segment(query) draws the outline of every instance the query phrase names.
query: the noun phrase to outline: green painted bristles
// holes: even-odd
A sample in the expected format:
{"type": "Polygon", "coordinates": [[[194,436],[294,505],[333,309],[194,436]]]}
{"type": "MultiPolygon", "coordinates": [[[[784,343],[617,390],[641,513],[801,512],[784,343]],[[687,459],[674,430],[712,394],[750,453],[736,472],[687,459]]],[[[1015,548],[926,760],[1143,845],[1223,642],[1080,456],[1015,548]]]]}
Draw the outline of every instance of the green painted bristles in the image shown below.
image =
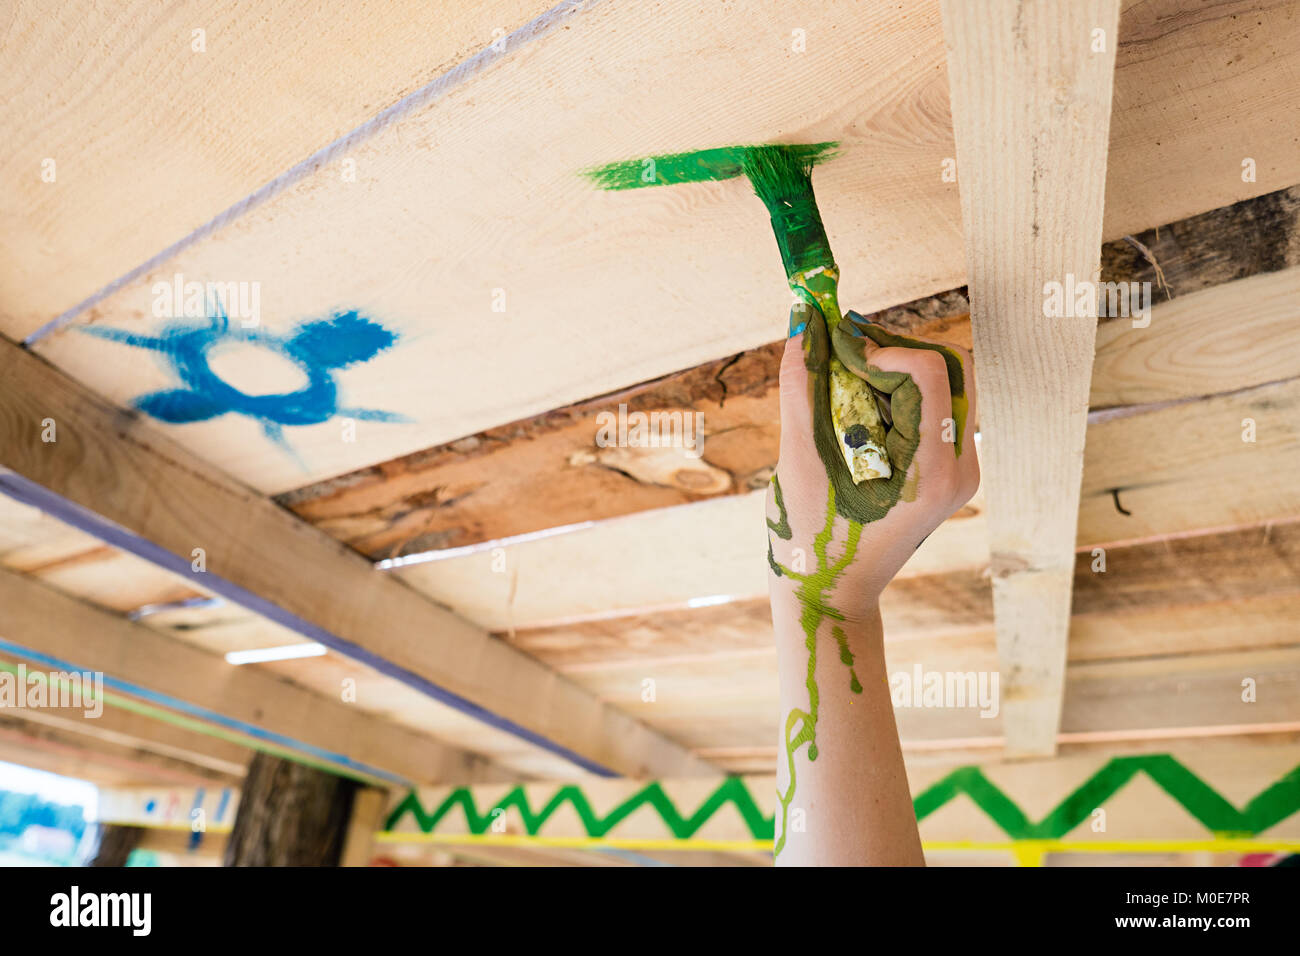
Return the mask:
{"type": "Polygon", "coordinates": [[[743,159],[743,170],[768,210],[788,279],[820,267],[834,270],[835,264],[814,195],[811,177],[813,162],[804,152],[789,146],[772,145],[752,148],[743,159]]]}

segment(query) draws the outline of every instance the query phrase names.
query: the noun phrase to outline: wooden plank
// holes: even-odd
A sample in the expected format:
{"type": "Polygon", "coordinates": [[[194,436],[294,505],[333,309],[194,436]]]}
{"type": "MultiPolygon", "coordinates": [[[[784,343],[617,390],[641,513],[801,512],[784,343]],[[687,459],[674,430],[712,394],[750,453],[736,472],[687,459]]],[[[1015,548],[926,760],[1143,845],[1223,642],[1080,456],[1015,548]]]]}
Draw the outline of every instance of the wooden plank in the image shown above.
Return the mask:
{"type": "Polygon", "coordinates": [[[1103,322],[1098,329],[1091,399],[1092,408],[1163,402],[1215,394],[1300,377],[1300,267],[1278,272],[1266,273],[1176,298],[1153,309],[1150,327],[1136,330],[1126,318],[1103,322]]]}
{"type": "MultiPolygon", "coordinates": [[[[1016,841],[1062,843],[1061,849],[1117,851],[1116,843],[1169,842],[1164,851],[1184,852],[1231,832],[1249,841],[1295,843],[1300,836],[1300,809],[1294,787],[1273,786],[1296,771],[1300,750],[1293,741],[1242,746],[1238,741],[1227,740],[1194,746],[1173,746],[1156,753],[1099,751],[1039,760],[984,760],[975,765],[909,764],[908,775],[924,841],[929,851],[965,841],[987,842],[1013,852],[1016,841]],[[1079,805],[1079,791],[1095,794],[1095,802],[1079,805]],[[1223,801],[1201,799],[1208,789],[1223,801]]],[[[477,847],[556,846],[610,845],[633,849],[671,847],[754,851],[770,842],[775,789],[770,774],[737,779],[594,781],[561,794],[555,784],[430,788],[394,796],[388,828],[377,837],[389,845],[446,843],[477,847]],[[676,818],[645,802],[647,793],[659,793],[677,810],[676,818]],[[549,808],[525,828],[520,801],[536,812],[549,808]],[[469,806],[476,820],[462,811],[469,806]]]]}
{"type": "MultiPolygon", "coordinates": [[[[401,569],[397,573],[411,585],[491,629],[525,628],[604,614],[614,615],[680,606],[691,599],[720,595],[750,599],[764,596],[765,549],[746,540],[761,523],[761,495],[715,499],[665,511],[644,512],[557,537],[516,543],[401,569]],[[573,567],[589,568],[592,574],[578,578],[567,571],[573,567]],[[623,556],[619,563],[606,560],[610,554],[623,556]]],[[[1182,534],[1231,529],[1289,520],[1300,513],[1300,486],[1289,479],[1300,467],[1300,378],[1196,401],[1099,414],[1088,427],[1076,545],[1084,551],[1182,534]],[[1255,442],[1242,441],[1244,420],[1255,421],[1255,442]],[[1232,493],[1225,495],[1224,475],[1233,475],[1232,493]]],[[[936,531],[903,571],[903,578],[986,568],[988,557],[984,505],[976,498],[973,514],[964,510],[936,531]]]]}
{"type": "Polygon", "coordinates": [[[15,717],[13,711],[0,712],[0,761],[17,764],[99,784],[157,783],[210,786],[235,784],[242,775],[242,767],[234,774],[216,771],[210,767],[131,745],[90,738],[31,718],[37,711],[21,710],[22,718],[15,717]]]}
{"type": "Polygon", "coordinates": [[[0,125],[28,149],[4,151],[5,179],[12,185],[0,199],[0,286],[4,291],[0,330],[19,339],[273,180],[280,173],[551,6],[553,0],[483,0],[474,4],[401,0],[376,7],[335,0],[304,5],[287,0],[260,3],[255,16],[213,0],[188,0],[162,8],[148,0],[103,5],[82,0],[57,6],[23,0],[7,5],[0,26],[0,50],[13,78],[0,99],[0,125]],[[55,161],[53,183],[42,178],[46,159],[55,161]],[[272,90],[276,109],[264,108],[272,90]]]}
{"type": "MultiPolygon", "coordinates": [[[[766,594],[768,570],[764,537],[764,491],[654,511],[643,512],[563,535],[505,545],[461,556],[399,568],[394,573],[410,585],[486,628],[499,631],[688,605],[699,600],[756,598],[766,594]]],[[[900,572],[903,577],[959,568],[982,567],[988,560],[982,501],[978,497],[932,534],[900,572]]]]}
{"type": "Polygon", "coordinates": [[[305,751],[336,766],[357,768],[373,777],[373,768],[408,780],[472,776],[483,762],[478,758],[370,716],[353,707],[311,693],[251,668],[234,668],[217,656],[204,654],[133,623],[91,607],[36,582],[7,571],[0,571],[0,628],[6,639],[21,648],[69,663],[77,670],[101,671],[111,678],[126,679],[137,694],[151,693],[192,704],[220,717],[278,735],[280,745],[305,751]],[[96,634],[94,642],[83,639],[86,634],[96,634]]]}
{"type": "Polygon", "coordinates": [[[351,815],[339,863],[343,867],[365,867],[370,865],[374,851],[373,835],[381,827],[388,798],[387,792],[377,788],[363,788],[354,795],[351,815]]]}
{"type": "Polygon", "coordinates": [[[208,772],[234,778],[241,777],[252,751],[238,744],[113,707],[105,707],[98,716],[90,717],[83,710],[47,707],[23,710],[22,717],[27,723],[51,727],[71,739],[82,737],[86,748],[93,749],[100,745],[147,752],[185,762],[208,772]]]}
{"type": "Polygon", "coordinates": [[[1292,518],[1300,513],[1300,485],[1294,480],[1300,461],[1300,378],[1166,407],[1154,406],[1116,415],[1100,411],[1088,429],[1079,512],[1079,546],[1109,544],[1187,532],[1236,527],[1292,518]]]}
{"type": "MultiPolygon", "coordinates": [[[[1105,549],[1104,562],[1087,547],[1075,555],[1069,660],[1090,660],[1276,646],[1300,642],[1288,610],[1300,603],[1300,522],[1292,521],[1211,534],[1183,536],[1105,549]]],[[[735,658],[774,653],[769,606],[764,597],[693,608],[673,609],[518,630],[506,637],[513,644],[565,673],[645,667],[655,662],[735,658]]],[[[948,636],[990,629],[994,621],[990,579],[980,568],[896,579],[883,591],[881,606],[886,645],[932,637],[939,648],[948,636]]]]}
{"type": "MultiPolygon", "coordinates": [[[[779,420],[776,383],[781,341],[624,390],[486,431],[278,496],[279,503],[375,560],[454,548],[750,490],[776,463],[775,423],[779,420]],[[702,462],[731,476],[726,487],[689,488],[658,475],[622,470],[593,443],[604,415],[617,417],[620,403],[629,415],[681,408],[699,414],[705,437],[702,462]]],[[[1300,268],[1300,187],[1292,187],[1143,232],[1131,242],[1115,240],[1102,245],[1102,282],[1148,285],[1152,309],[1149,325],[1125,316],[1100,322],[1090,397],[1091,408],[1204,396],[1300,376],[1300,268]],[[1231,338],[1224,334],[1225,316],[1232,322],[1231,338]]],[[[966,290],[954,290],[875,313],[872,320],[898,332],[972,348],[966,290]]]]}
{"type": "Polygon", "coordinates": [[[989,531],[999,649],[1007,696],[1004,720],[1009,751],[1015,755],[1050,754],[1054,748],[1062,698],[1081,467],[1096,326],[1096,307],[1045,318],[1045,282],[1072,286],[1098,275],[1107,146],[1119,9],[1119,0],[1021,5],[1006,1],[977,8],[950,1],[943,3],[976,357],[980,380],[983,483],[989,503],[989,531]]]}
{"type": "MultiPolygon", "coordinates": [[[[340,420],[288,431],[293,455],[261,434],[259,422],[239,414],[168,428],[191,449],[261,490],[277,493],[765,343],[780,333],[788,292],[773,274],[771,239],[763,211],[739,180],[598,195],[578,172],[596,163],[792,136],[842,142],[842,156],[817,173],[819,195],[835,249],[846,266],[842,298],[865,313],[963,283],[957,195],[942,168],[954,155],[947,117],[942,38],[934,4],[903,10],[884,0],[833,0],[803,14],[807,51],[791,49],[787,5],[769,0],[717,11],[710,30],[700,31],[696,5],[673,0],[650,23],[624,4],[599,3],[469,83],[356,146],[359,182],[343,182],[331,164],[102,301],[85,320],[115,328],[154,332],[152,285],[175,275],[250,282],[274,273],[264,290],[262,331],[285,336],[301,322],[353,307],[402,337],[392,349],[337,376],[351,406],[405,414],[413,423],[360,421],[355,442],[340,441],[340,420]],[[693,305],[704,295],[731,305],[702,322],[693,305]],[[620,305],[617,323],[601,309],[573,310],[594,295],[620,305]],[[487,349],[483,324],[463,317],[480,316],[501,326],[487,349]],[[699,290],[683,291],[683,275],[707,276],[699,290]],[[505,293],[507,313],[491,312],[496,288],[505,293]]],[[[1297,182],[1300,169],[1286,131],[1294,127],[1296,23],[1284,7],[1224,0],[1188,16],[1181,0],[1133,1],[1118,36],[1122,123],[1116,126],[1109,186],[1118,212],[1106,234],[1116,236],[1297,182]],[[1256,183],[1242,181],[1238,143],[1251,143],[1258,165],[1256,183]],[[1152,184],[1152,141],[1160,143],[1159,186],[1152,184]]],[[[120,405],[176,383],[151,352],[70,331],[40,342],[42,353],[120,405]]],[[[268,375],[260,384],[273,390],[286,382],[268,375]]]]}
{"type": "MultiPolygon", "coordinates": [[[[270,616],[281,614],[285,625],[345,653],[533,744],[590,767],[629,772],[664,766],[686,775],[708,769],[678,746],[628,720],[531,659],[448,612],[270,502],[194,460],[192,456],[91,396],[85,389],[17,346],[0,343],[0,463],[64,501],[95,513],[129,532],[117,542],[177,571],[194,569],[196,547],[202,550],[205,571],[193,572],[204,588],[270,616]],[[41,442],[41,421],[51,416],[59,422],[58,442],[41,442]]],[[[95,524],[97,534],[119,533],[95,524]]]]}

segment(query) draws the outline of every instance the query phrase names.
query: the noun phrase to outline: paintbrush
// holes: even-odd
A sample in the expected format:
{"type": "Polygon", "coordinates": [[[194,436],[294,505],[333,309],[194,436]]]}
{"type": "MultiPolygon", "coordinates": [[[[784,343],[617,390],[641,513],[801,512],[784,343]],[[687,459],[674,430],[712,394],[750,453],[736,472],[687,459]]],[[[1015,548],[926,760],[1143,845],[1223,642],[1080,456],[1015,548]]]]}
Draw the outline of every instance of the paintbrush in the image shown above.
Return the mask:
{"type": "MultiPolygon", "coordinates": [[[[795,311],[811,321],[824,320],[830,340],[841,338],[835,334],[842,320],[837,298],[838,272],[817,206],[811,181],[812,161],[806,148],[773,145],[750,148],[743,160],[741,168],[769,212],[790,288],[796,297],[795,311]]],[[[888,420],[881,417],[889,402],[864,380],[849,370],[831,349],[828,368],[829,410],[837,446],[855,484],[873,479],[891,477],[892,470],[885,443],[888,420]]]]}

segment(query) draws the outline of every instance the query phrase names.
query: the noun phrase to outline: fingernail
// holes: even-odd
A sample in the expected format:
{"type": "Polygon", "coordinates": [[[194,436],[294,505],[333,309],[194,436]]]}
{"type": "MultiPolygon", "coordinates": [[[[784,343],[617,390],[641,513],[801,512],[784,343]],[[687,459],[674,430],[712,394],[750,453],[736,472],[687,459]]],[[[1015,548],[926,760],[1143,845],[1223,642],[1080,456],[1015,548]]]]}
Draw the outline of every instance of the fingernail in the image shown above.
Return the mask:
{"type": "Polygon", "coordinates": [[[807,324],[806,321],[800,321],[796,324],[793,324],[793,316],[792,319],[792,325],[788,337],[792,338],[804,332],[807,324]]]}

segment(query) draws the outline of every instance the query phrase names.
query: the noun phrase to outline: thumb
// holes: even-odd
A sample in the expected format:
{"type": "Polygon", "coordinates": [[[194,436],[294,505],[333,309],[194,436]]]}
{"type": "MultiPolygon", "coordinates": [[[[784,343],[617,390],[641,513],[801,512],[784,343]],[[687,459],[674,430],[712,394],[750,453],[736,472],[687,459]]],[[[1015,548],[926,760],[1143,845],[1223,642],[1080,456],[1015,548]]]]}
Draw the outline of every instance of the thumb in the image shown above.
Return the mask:
{"type": "Polygon", "coordinates": [[[819,310],[805,302],[798,302],[792,307],[790,315],[790,336],[785,344],[780,367],[779,380],[781,433],[781,458],[791,460],[801,456],[801,449],[811,448],[813,437],[813,409],[807,365],[807,350],[812,345],[812,334],[806,326],[812,321],[824,321],[819,310]]]}

